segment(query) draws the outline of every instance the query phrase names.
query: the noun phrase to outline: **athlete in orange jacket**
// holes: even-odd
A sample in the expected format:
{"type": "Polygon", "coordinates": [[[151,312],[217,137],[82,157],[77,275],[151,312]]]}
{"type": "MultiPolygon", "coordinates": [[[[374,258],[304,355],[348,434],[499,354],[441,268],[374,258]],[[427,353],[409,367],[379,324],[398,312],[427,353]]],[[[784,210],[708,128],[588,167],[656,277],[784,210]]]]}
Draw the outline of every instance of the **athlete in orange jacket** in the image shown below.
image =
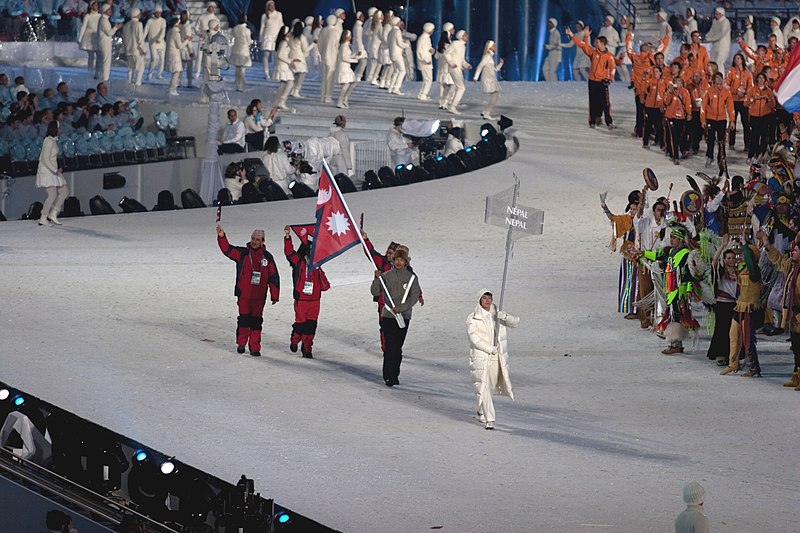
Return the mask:
{"type": "MultiPolygon", "coordinates": [[[[599,124],[604,114],[606,124],[610,130],[615,128],[612,117],[608,86],[614,79],[616,63],[615,56],[606,47],[607,42],[605,36],[597,36],[594,48],[580,39],[568,28],[564,31],[573,41],[590,59],[590,68],[588,84],[589,94],[589,123],[592,128],[599,124]]],[[[588,26],[584,30],[584,40],[588,40],[592,30],[588,26]]]]}
{"type": "Polygon", "coordinates": [[[691,96],[688,90],[684,86],[682,78],[676,77],[667,89],[665,93],[664,100],[666,107],[665,116],[665,120],[667,124],[668,137],[667,142],[667,154],[672,159],[674,164],[678,166],[681,153],[686,151],[686,147],[684,141],[684,131],[688,117],[691,116],[691,96]],[[680,144],[684,144],[683,148],[680,144]]]}
{"type": "Polygon", "coordinates": [[[663,79],[662,66],[655,65],[652,69],[652,77],[647,80],[644,103],[645,117],[643,135],[643,149],[649,149],[649,139],[651,132],[655,132],[655,137],[654,142],[659,146],[664,146],[663,135],[663,117],[662,112],[663,104],[663,97],[667,82],[663,79]]]}
{"type": "MultiPolygon", "coordinates": [[[[706,167],[710,167],[713,161],[714,153],[714,147],[717,141],[724,142],[726,129],[732,129],[734,125],[734,112],[733,99],[729,90],[724,87],[724,81],[722,73],[718,72],[713,75],[713,84],[706,92],[702,102],[700,119],[702,125],[706,132],[707,145],[706,160],[706,167]]],[[[718,153],[718,159],[722,154],[718,153]]]]}
{"type": "Polygon", "coordinates": [[[756,75],[756,84],[749,89],[744,100],[749,110],[751,131],[748,158],[749,163],[756,162],[766,151],[769,129],[773,120],[776,103],[773,91],[769,88],[765,74],[762,72],[756,75]]]}
{"type": "Polygon", "coordinates": [[[753,84],[752,75],[746,67],[744,55],[739,52],[734,55],[731,68],[726,78],[726,83],[732,95],[734,104],[734,128],[730,130],[729,147],[733,148],[735,144],[736,134],[736,121],[737,117],[741,117],[744,134],[744,146],[749,149],[750,126],[748,112],[744,102],[745,96],[748,90],[753,84]]]}

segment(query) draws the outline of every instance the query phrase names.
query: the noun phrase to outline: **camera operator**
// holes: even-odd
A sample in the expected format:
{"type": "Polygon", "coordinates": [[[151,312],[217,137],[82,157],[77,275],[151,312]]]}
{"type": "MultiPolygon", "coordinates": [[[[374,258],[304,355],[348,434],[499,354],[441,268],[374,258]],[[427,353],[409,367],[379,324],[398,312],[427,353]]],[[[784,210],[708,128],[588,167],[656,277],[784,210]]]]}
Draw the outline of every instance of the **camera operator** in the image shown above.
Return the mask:
{"type": "Polygon", "coordinates": [[[412,149],[415,145],[408,138],[403,135],[402,131],[402,127],[405,120],[404,117],[396,117],[393,122],[393,126],[389,131],[387,135],[387,143],[391,154],[391,158],[393,167],[400,165],[407,165],[412,163],[412,149]]]}

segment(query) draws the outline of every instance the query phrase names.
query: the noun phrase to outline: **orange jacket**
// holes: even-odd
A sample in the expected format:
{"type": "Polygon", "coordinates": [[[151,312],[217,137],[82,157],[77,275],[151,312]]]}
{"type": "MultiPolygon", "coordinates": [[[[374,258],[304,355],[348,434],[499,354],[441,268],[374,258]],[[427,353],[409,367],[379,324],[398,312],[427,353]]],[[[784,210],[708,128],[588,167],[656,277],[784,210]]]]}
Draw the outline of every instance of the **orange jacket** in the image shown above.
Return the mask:
{"type": "MultiPolygon", "coordinates": [[[[740,43],[740,47],[745,56],[749,58],[754,61],[753,69],[753,73],[756,75],[762,71],[764,67],[767,63],[768,59],[763,59],[744,43],[740,43]]],[[[770,58],[772,54],[769,50],[767,53],[770,58]]]]}
{"type": "MultiPolygon", "coordinates": [[[[703,46],[692,43],[690,45],[690,53],[695,57],[695,63],[700,70],[706,72],[709,61],[709,57],[707,49],[703,46]]],[[[719,66],[722,68],[722,65],[719,66]]]]}
{"type": "Polygon", "coordinates": [[[687,120],[691,117],[692,109],[691,96],[688,90],[684,87],[677,89],[670,88],[666,93],[664,99],[666,106],[665,117],[668,119],[687,120]]]}
{"type": "Polygon", "coordinates": [[[706,92],[703,98],[700,117],[702,126],[705,127],[707,119],[716,121],[727,120],[732,123],[734,119],[734,108],[732,95],[727,88],[718,89],[712,86],[706,92]]]}
{"type": "Polygon", "coordinates": [[[609,81],[613,81],[615,73],[615,68],[616,64],[615,57],[609,50],[602,51],[580,40],[577,35],[573,35],[572,40],[586,55],[590,57],[590,62],[589,80],[598,82],[609,81]]]}
{"type": "MultiPolygon", "coordinates": [[[[652,52],[644,53],[640,52],[636,54],[633,50],[632,41],[633,35],[631,31],[626,34],[626,51],[628,56],[632,63],[632,79],[635,94],[643,100],[648,78],[649,78],[654,64],[654,55],[652,52]]],[[[656,52],[660,52],[667,48],[670,40],[670,36],[666,35],[658,47],[656,52]]]]}
{"type": "Polygon", "coordinates": [[[701,109],[701,105],[702,104],[698,105],[698,99],[701,102],[708,88],[708,84],[701,80],[699,84],[695,85],[694,83],[687,84],[686,88],[689,92],[691,96],[692,104],[692,113],[699,113],[701,109]]]}
{"type": "Polygon", "coordinates": [[[663,77],[661,78],[649,78],[645,91],[644,106],[650,108],[663,108],[663,99],[667,84],[663,77]]]}
{"type": "Polygon", "coordinates": [[[763,90],[756,86],[751,86],[748,91],[745,100],[745,105],[749,110],[750,117],[762,117],[770,114],[775,110],[776,100],[773,92],[769,87],[765,87],[763,90]]]}
{"type": "Polygon", "coordinates": [[[732,95],[734,102],[738,102],[743,101],[747,92],[753,85],[753,77],[749,70],[745,68],[740,69],[733,66],[729,71],[726,79],[726,83],[732,95]]]}

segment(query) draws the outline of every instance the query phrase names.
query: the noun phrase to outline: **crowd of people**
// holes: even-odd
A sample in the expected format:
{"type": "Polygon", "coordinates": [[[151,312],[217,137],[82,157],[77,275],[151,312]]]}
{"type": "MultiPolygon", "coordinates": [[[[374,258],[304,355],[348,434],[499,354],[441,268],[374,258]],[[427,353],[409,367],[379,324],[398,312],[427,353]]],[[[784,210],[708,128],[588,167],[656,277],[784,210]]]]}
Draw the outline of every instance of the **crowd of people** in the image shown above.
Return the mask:
{"type": "Polygon", "coordinates": [[[658,185],[653,173],[645,168],[645,188],[631,191],[623,215],[611,213],[601,193],[601,206],[612,224],[612,247],[622,252],[617,308],[627,319],[638,320],[642,329],[651,329],[670,343],[661,353],[672,355],[684,352],[684,340],[691,336],[697,349],[699,327],[698,312],[706,308],[706,326],[712,336],[707,356],[723,368],[722,375],[734,374],[746,367],[743,377],[762,376],[757,340],[759,335],[789,335],[794,356],[794,372],[784,386],[800,389],[800,321],[797,316],[800,286],[797,282],[800,271],[800,206],[794,193],[800,189],[794,175],[796,156],[793,144],[789,141],[775,144],[766,166],[752,165],[748,177],[734,176],[729,180],[724,172],[711,176],[701,172],[688,179],[691,188],[682,195],[679,202],[652,192],[658,185]]]}

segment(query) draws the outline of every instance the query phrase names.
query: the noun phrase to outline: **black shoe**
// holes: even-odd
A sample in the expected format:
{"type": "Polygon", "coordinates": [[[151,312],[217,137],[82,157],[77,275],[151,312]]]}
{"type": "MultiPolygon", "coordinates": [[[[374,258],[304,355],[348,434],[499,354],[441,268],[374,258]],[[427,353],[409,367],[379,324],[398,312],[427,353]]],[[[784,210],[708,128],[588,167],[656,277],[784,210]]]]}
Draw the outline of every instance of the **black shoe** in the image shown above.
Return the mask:
{"type": "Polygon", "coordinates": [[[294,353],[296,353],[298,349],[298,345],[295,343],[290,343],[290,351],[294,353]]]}
{"type": "Polygon", "coordinates": [[[775,327],[768,332],[764,331],[767,336],[774,336],[779,335],[784,333],[784,329],[779,327],[775,327]]]}
{"type": "Polygon", "coordinates": [[[392,387],[394,386],[394,382],[393,382],[390,380],[385,380],[385,382],[386,386],[391,388],[392,387]]]}
{"type": "Polygon", "coordinates": [[[254,357],[260,357],[261,355],[260,351],[257,350],[249,352],[251,353],[249,354],[254,357]]]}
{"type": "Polygon", "coordinates": [[[309,358],[309,359],[313,358],[312,352],[308,351],[309,352],[303,351],[302,353],[302,357],[305,358],[309,358]]]}
{"type": "Polygon", "coordinates": [[[237,353],[241,354],[245,353],[245,345],[241,345],[237,346],[237,353]]]}
{"type": "Polygon", "coordinates": [[[716,361],[717,366],[724,367],[728,366],[728,361],[725,359],[720,359],[716,361]]]}

